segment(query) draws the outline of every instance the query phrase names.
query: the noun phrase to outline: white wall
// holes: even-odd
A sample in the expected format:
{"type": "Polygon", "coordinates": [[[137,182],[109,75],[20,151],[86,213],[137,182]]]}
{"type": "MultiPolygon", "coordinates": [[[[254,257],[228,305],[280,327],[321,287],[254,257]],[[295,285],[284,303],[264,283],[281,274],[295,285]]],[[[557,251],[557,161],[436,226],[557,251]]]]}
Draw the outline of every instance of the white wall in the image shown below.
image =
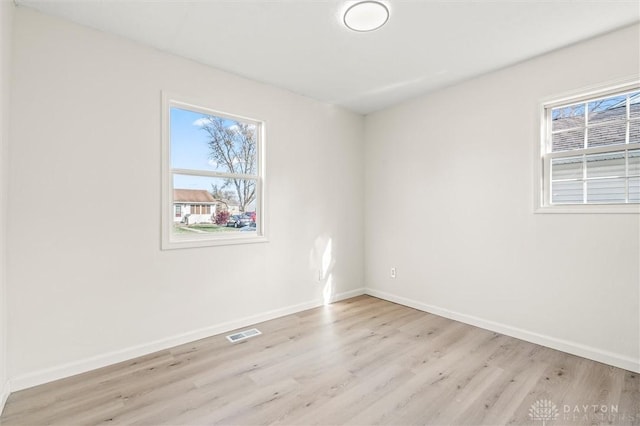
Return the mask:
{"type": "Polygon", "coordinates": [[[239,324],[236,319],[266,317],[322,303],[324,283],[317,283],[320,258],[330,240],[334,263],[331,278],[334,293],[357,292],[363,285],[362,211],[363,201],[363,117],[341,109],[219,71],[111,36],[18,7],[15,16],[15,42],[10,165],[9,246],[9,372],[14,390],[178,342],[182,338],[189,340],[239,324]],[[205,99],[216,109],[267,121],[268,243],[166,251],[160,251],[160,144],[161,90],[205,99]],[[120,215],[122,206],[135,205],[138,214],[120,215]]]}
{"type": "Polygon", "coordinates": [[[14,5],[12,1],[0,0],[0,90],[1,94],[0,111],[0,414],[9,392],[6,368],[6,335],[7,331],[6,278],[6,217],[8,182],[8,165],[7,158],[9,139],[10,93],[11,60],[12,52],[12,38],[14,5]]]}
{"type": "Polygon", "coordinates": [[[534,147],[539,138],[537,124],[539,101],[544,97],[640,73],[640,27],[635,25],[460,84],[366,117],[365,207],[365,281],[371,293],[465,321],[635,370],[640,369],[640,294],[640,219],[639,215],[585,214],[533,214],[534,147]],[[397,266],[397,280],[389,279],[389,267],[397,266]]]}

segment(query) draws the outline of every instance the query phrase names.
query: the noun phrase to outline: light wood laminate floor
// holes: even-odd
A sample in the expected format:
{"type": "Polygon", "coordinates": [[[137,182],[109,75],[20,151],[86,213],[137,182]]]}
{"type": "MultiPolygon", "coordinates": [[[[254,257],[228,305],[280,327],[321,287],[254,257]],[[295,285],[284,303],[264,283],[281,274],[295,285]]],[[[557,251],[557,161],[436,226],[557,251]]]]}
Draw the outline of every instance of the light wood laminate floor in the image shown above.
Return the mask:
{"type": "Polygon", "coordinates": [[[259,324],[262,335],[234,344],[229,343],[223,334],[12,394],[0,419],[1,425],[74,424],[206,425],[213,424],[245,425],[254,424],[299,425],[349,424],[354,425],[391,424],[542,425],[549,426],[589,424],[640,424],[640,378],[637,374],[367,296],[363,296],[259,324]],[[531,407],[539,401],[547,401],[547,411],[540,405],[531,407]]]}

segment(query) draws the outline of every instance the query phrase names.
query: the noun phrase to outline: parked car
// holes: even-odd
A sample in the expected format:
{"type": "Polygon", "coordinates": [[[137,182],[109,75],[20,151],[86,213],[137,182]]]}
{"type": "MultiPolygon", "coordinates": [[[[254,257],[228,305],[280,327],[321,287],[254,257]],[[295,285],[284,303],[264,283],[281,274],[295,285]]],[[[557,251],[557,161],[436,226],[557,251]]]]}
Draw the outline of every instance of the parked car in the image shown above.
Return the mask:
{"type": "Polygon", "coordinates": [[[233,215],[229,217],[229,218],[226,225],[227,227],[231,227],[240,228],[248,225],[251,223],[251,219],[249,217],[242,215],[233,215]]]}

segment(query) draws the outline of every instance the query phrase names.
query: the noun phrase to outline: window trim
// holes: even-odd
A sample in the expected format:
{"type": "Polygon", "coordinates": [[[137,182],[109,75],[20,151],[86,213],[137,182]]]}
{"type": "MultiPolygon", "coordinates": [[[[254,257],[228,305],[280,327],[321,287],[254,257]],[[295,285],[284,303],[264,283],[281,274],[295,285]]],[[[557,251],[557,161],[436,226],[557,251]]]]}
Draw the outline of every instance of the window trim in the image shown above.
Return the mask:
{"type": "MultiPolygon", "coordinates": [[[[602,97],[625,91],[640,90],[640,81],[636,75],[623,78],[581,88],[550,97],[543,98],[539,102],[537,122],[538,121],[539,136],[534,151],[534,213],[578,213],[607,214],[640,214],[640,204],[560,204],[553,205],[549,203],[550,184],[549,165],[549,158],[555,155],[551,152],[546,155],[546,145],[549,138],[550,130],[547,125],[547,114],[551,108],[570,103],[579,103],[593,98],[602,97]]],[[[602,147],[584,148],[575,153],[576,156],[601,152],[612,152],[613,145],[609,147],[602,147]]],[[[617,145],[617,151],[623,151],[629,149],[629,144],[617,145]]],[[[640,148],[639,144],[631,149],[640,148]]]]}
{"type": "Polygon", "coordinates": [[[211,103],[204,100],[175,95],[163,90],[161,96],[162,117],[161,146],[161,250],[188,248],[219,246],[268,242],[266,221],[266,197],[265,184],[266,178],[265,157],[266,121],[244,116],[222,112],[205,106],[211,103]],[[247,175],[233,174],[234,177],[245,177],[256,181],[256,207],[257,223],[256,229],[257,235],[253,233],[207,234],[196,234],[174,238],[171,229],[174,220],[173,185],[173,173],[213,177],[225,177],[225,173],[202,170],[202,173],[189,170],[171,168],[170,111],[171,107],[175,107],[234,120],[241,120],[256,124],[259,128],[257,146],[257,154],[258,168],[257,175],[247,175]]]}

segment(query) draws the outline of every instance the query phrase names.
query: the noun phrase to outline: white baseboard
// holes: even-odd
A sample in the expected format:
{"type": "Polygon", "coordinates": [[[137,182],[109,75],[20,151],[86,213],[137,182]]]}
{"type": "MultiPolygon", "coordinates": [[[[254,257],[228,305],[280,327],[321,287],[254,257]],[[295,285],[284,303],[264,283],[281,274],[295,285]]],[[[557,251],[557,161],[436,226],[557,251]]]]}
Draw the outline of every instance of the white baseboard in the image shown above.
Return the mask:
{"type": "MultiPolygon", "coordinates": [[[[235,320],[215,325],[158,340],[85,359],[22,375],[11,379],[9,384],[11,391],[17,391],[107,366],[159,351],[168,349],[176,346],[262,322],[321,306],[325,303],[321,300],[314,300],[308,302],[277,309],[235,320]]],[[[365,288],[357,289],[333,295],[330,302],[334,302],[365,294],[365,288]]],[[[3,402],[9,394],[7,385],[5,393],[3,402]]]]}
{"type": "MultiPolygon", "coordinates": [[[[323,305],[323,300],[315,300],[265,312],[240,319],[219,324],[135,346],[38,371],[16,377],[4,384],[0,398],[0,407],[2,409],[11,391],[17,391],[107,366],[190,342],[302,311],[323,305]]],[[[338,301],[365,294],[475,326],[541,345],[631,371],[640,373],[640,361],[629,357],[573,342],[544,335],[476,317],[452,311],[374,289],[361,288],[337,294],[332,297],[331,302],[338,301]]]]}
{"type": "Polygon", "coordinates": [[[1,415],[4,409],[7,400],[10,394],[11,389],[10,388],[10,383],[11,382],[7,381],[6,382],[2,384],[2,390],[0,396],[0,415],[1,415]]]}
{"type": "MultiPolygon", "coordinates": [[[[359,288],[352,290],[348,291],[339,293],[332,296],[329,303],[332,303],[366,294],[366,288],[359,288]]],[[[320,306],[324,303],[318,303],[314,307],[320,306]]]]}
{"type": "Polygon", "coordinates": [[[456,312],[378,290],[367,288],[365,294],[447,318],[506,335],[554,349],[638,373],[640,373],[640,359],[636,359],[597,348],[533,332],[477,317],[456,312]]]}

